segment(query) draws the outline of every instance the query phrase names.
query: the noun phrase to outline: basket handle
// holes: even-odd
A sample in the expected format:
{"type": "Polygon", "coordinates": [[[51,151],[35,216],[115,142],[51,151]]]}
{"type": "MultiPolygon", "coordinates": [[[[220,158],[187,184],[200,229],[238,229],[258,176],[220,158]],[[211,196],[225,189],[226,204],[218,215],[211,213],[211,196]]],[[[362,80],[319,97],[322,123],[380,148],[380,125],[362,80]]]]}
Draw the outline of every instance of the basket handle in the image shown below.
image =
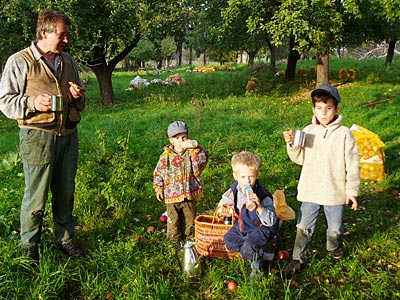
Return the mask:
{"type": "Polygon", "coordinates": [[[232,218],[232,223],[234,220],[236,215],[234,207],[230,205],[224,204],[217,207],[214,214],[212,223],[214,223],[214,221],[219,219],[219,218],[227,216],[232,218]]]}

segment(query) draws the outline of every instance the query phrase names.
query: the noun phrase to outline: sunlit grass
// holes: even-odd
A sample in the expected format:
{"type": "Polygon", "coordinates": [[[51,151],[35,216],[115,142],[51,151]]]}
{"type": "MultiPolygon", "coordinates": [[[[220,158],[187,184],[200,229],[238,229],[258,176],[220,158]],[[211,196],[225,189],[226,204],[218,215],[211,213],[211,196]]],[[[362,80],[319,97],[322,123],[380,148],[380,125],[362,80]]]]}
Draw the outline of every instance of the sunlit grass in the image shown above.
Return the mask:
{"type": "MultiPolygon", "coordinates": [[[[179,253],[166,239],[166,227],[157,219],[166,208],[155,199],[152,187],[152,173],[163,146],[167,144],[166,129],[171,121],[181,119],[188,123],[190,136],[198,140],[210,154],[209,164],[202,175],[206,196],[198,205],[198,213],[211,213],[222,194],[232,182],[230,160],[233,153],[242,150],[254,151],[262,157],[260,180],[269,190],[285,189],[288,203],[297,211],[296,189],[300,168],[288,160],[281,132],[290,128],[299,129],[311,122],[311,105],[309,94],[314,82],[312,77],[298,78],[289,84],[282,78],[276,78],[267,67],[256,74],[244,67],[238,65],[234,71],[219,71],[207,74],[186,73],[184,68],[160,75],[162,79],[178,71],[185,79],[185,84],[178,86],[150,86],[146,89],[131,91],[125,90],[137,73],[115,73],[113,77],[116,100],[115,105],[106,108],[101,105],[97,83],[92,76],[88,83],[88,107],[79,126],[80,140],[80,157],[77,184],[75,210],[78,242],[85,247],[86,257],[75,260],[67,259],[54,244],[50,206],[44,224],[41,266],[35,268],[19,256],[19,208],[23,193],[23,177],[21,161],[15,155],[18,151],[18,130],[15,122],[0,115],[0,174],[2,179],[0,185],[0,295],[6,299],[255,299],[399,299],[399,217],[400,201],[393,197],[392,190],[400,189],[400,134],[399,101],[400,93],[398,59],[391,69],[383,68],[383,60],[363,61],[331,61],[330,78],[337,84],[343,100],[340,106],[345,125],[359,124],[380,135],[385,144],[387,178],[382,183],[362,182],[360,204],[363,209],[355,212],[346,209],[346,228],[345,245],[347,256],[343,261],[334,264],[325,249],[325,222],[322,214],[313,241],[310,259],[304,270],[291,281],[282,281],[279,274],[287,262],[273,261],[263,281],[250,286],[246,282],[248,263],[240,260],[229,261],[201,258],[202,278],[186,280],[180,270],[179,253]],[[354,68],[357,74],[354,81],[343,83],[337,78],[340,68],[354,68]],[[246,94],[246,82],[253,76],[257,77],[257,90],[246,94]],[[234,280],[239,284],[235,292],[227,290],[225,281],[234,280]],[[367,107],[365,104],[391,97],[396,100],[367,107]],[[145,232],[149,225],[157,227],[154,235],[145,232]]],[[[295,220],[283,224],[278,237],[278,249],[292,250],[295,233],[295,220]]],[[[299,68],[307,70],[314,62],[300,62],[299,68]]],[[[139,75],[150,80],[159,76],[145,73],[139,75]]]]}

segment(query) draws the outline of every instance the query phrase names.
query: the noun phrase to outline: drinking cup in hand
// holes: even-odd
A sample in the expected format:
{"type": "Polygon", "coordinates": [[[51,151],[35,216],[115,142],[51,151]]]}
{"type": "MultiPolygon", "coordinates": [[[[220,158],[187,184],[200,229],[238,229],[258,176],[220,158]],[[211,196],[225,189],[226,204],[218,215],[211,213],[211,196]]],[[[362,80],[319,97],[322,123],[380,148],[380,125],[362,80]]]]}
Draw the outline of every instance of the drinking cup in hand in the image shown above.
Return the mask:
{"type": "Polygon", "coordinates": [[[195,140],[188,140],[190,139],[183,141],[182,144],[182,148],[186,149],[191,148],[196,148],[198,146],[198,142],[195,140]]]}
{"type": "Polygon", "coordinates": [[[305,132],[299,130],[295,130],[294,133],[293,146],[300,147],[304,147],[305,145],[305,139],[306,135],[305,132]]]}
{"type": "Polygon", "coordinates": [[[51,100],[51,111],[55,112],[62,111],[63,109],[63,99],[62,95],[52,95],[50,96],[51,100]]]}
{"type": "Polygon", "coordinates": [[[256,209],[256,203],[251,199],[251,195],[254,194],[254,193],[251,186],[249,185],[245,185],[243,189],[244,189],[244,191],[246,199],[246,206],[249,211],[254,211],[252,210],[256,209]]]}

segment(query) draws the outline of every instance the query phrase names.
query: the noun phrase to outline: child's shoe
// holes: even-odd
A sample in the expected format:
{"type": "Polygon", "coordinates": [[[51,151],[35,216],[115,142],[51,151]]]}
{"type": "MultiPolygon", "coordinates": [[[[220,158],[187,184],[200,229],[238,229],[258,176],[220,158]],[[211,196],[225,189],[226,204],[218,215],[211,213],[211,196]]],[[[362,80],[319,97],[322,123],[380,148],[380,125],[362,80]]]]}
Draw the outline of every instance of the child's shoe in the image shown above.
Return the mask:
{"type": "Polygon", "coordinates": [[[24,246],[22,249],[22,253],[31,260],[36,263],[40,262],[39,261],[39,250],[38,246],[24,246]]]}
{"type": "Polygon", "coordinates": [[[283,273],[283,275],[285,279],[291,279],[295,272],[299,271],[301,268],[301,264],[300,260],[293,260],[284,268],[283,273]]]}
{"type": "Polygon", "coordinates": [[[336,249],[332,251],[331,250],[333,260],[336,261],[337,261],[341,260],[344,256],[344,251],[342,247],[340,247],[336,249]]]}
{"type": "Polygon", "coordinates": [[[249,283],[251,283],[255,280],[257,279],[261,279],[264,274],[262,270],[263,259],[261,258],[255,258],[257,259],[249,260],[251,268],[251,272],[249,275],[248,279],[249,283]]]}

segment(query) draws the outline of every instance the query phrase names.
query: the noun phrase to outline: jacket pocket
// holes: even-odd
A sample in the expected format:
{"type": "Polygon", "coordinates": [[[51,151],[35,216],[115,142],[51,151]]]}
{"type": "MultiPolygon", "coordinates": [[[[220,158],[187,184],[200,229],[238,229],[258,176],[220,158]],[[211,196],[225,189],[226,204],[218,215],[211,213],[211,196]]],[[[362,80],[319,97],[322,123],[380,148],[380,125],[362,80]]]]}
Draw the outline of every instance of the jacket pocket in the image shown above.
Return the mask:
{"type": "Polygon", "coordinates": [[[27,119],[23,120],[24,124],[26,125],[33,124],[37,124],[50,123],[54,122],[56,117],[54,112],[47,112],[45,113],[35,113],[30,117],[27,119]]]}
{"type": "Polygon", "coordinates": [[[70,105],[68,113],[68,117],[69,121],[74,122],[72,123],[77,123],[81,120],[81,116],[80,113],[76,107],[70,105]]]}

